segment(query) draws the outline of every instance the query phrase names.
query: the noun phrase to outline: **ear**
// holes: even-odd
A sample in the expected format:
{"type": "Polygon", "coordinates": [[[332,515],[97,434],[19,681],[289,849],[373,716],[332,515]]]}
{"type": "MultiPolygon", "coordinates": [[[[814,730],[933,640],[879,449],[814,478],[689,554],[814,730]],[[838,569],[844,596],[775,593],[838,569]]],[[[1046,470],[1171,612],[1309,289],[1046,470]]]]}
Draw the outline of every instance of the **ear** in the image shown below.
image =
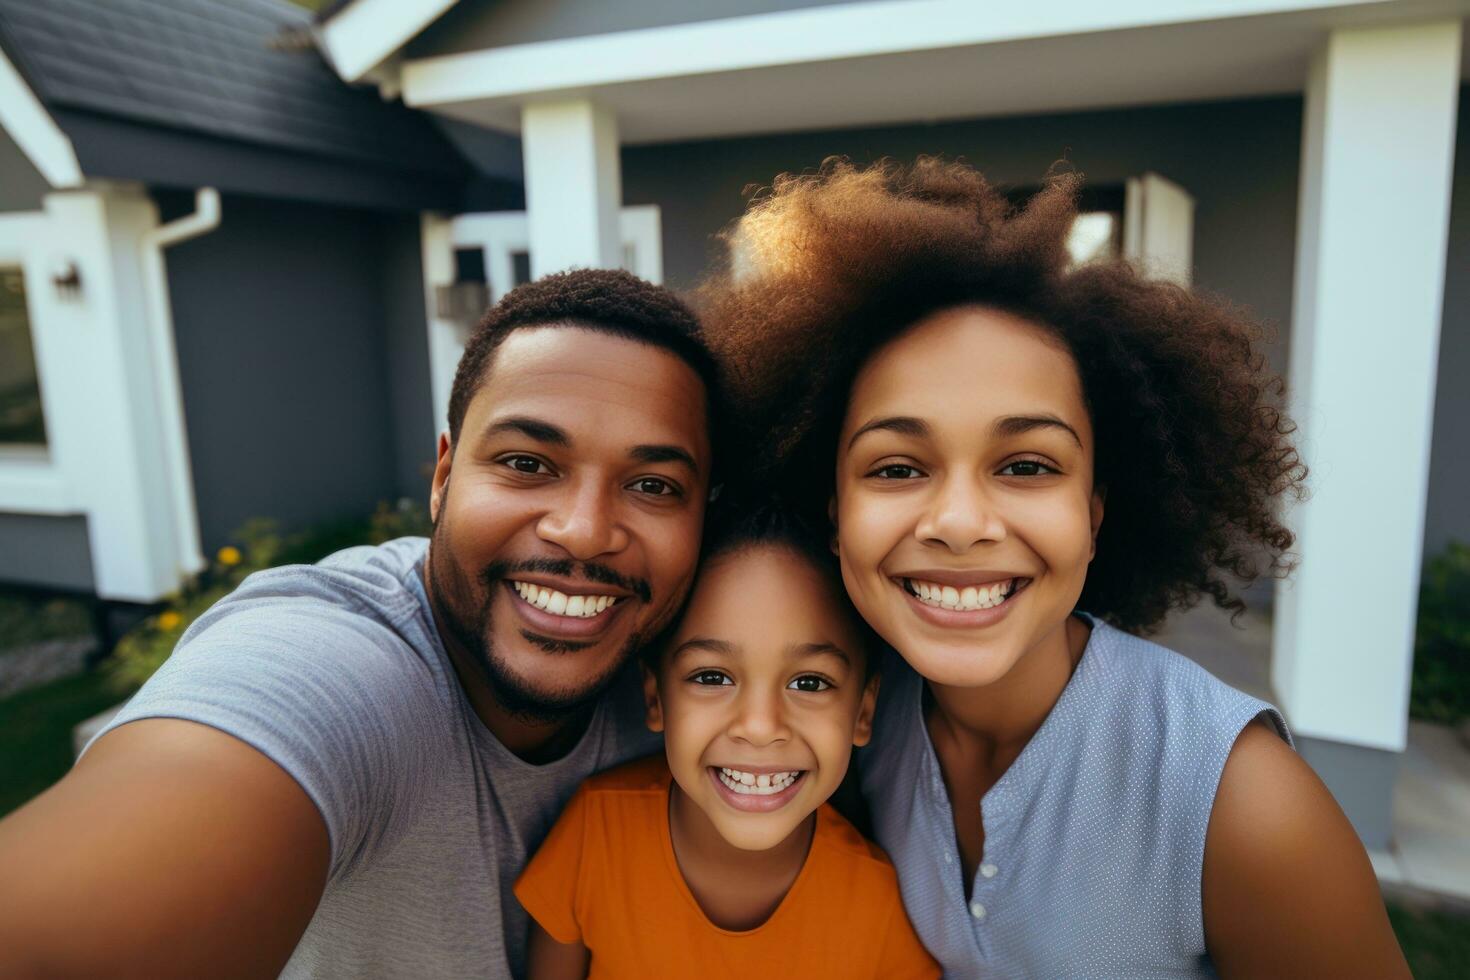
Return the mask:
{"type": "Polygon", "coordinates": [[[1097,538],[1104,515],[1104,504],[1106,493],[1106,488],[1097,487],[1092,494],[1090,508],[1090,522],[1091,544],[1089,561],[1095,558],[1097,538]]]}
{"type": "Polygon", "coordinates": [[[837,504],[835,494],[829,498],[828,511],[829,522],[831,529],[831,534],[829,544],[830,549],[834,555],[840,556],[840,551],[837,534],[837,504]]]}
{"type": "Polygon", "coordinates": [[[854,728],[853,745],[859,747],[867,745],[871,738],[873,718],[880,684],[881,676],[875,673],[866,683],[860,704],[858,716],[854,728]]]}
{"type": "Polygon", "coordinates": [[[437,458],[431,482],[430,513],[431,521],[437,521],[446,489],[452,463],[453,447],[448,431],[446,430],[438,437],[437,458]]]}
{"type": "Polygon", "coordinates": [[[656,674],[645,664],[641,664],[646,715],[645,722],[648,729],[653,732],[664,732],[664,722],[656,674]]]}

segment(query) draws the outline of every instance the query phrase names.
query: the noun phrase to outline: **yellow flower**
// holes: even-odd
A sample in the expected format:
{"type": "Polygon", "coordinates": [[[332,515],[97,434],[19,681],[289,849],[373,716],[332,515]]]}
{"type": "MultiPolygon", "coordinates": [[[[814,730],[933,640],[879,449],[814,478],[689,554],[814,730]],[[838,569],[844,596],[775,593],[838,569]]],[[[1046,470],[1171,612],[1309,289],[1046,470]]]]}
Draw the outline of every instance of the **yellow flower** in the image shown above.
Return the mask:
{"type": "Polygon", "coordinates": [[[177,627],[180,623],[182,618],[179,613],[173,610],[167,610],[159,615],[157,622],[158,628],[163,631],[170,631],[177,627]]]}
{"type": "Polygon", "coordinates": [[[227,566],[232,566],[238,564],[242,559],[241,553],[235,546],[223,546],[217,553],[217,558],[220,563],[227,566]]]}

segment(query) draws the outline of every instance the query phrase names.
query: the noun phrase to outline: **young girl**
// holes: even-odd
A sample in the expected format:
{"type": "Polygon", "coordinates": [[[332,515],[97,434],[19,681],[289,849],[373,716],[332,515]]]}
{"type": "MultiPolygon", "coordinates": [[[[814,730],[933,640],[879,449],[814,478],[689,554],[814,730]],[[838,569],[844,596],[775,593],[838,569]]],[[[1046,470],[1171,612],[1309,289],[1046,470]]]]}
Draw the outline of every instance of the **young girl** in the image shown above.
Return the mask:
{"type": "Polygon", "coordinates": [[[1055,178],[1018,213],[970,167],[927,159],[910,168],[829,162],[815,175],[781,178],[732,233],[736,274],[710,283],[705,294],[708,330],[742,387],[752,438],[768,432],[764,478],[811,491],[811,505],[833,519],[843,581],[860,614],[907,663],[893,665],[861,770],[878,840],[894,858],[911,918],[948,977],[1407,976],[1364,850],[1331,796],[1296,754],[1277,711],[1222,684],[1182,657],[1136,637],[1204,594],[1226,609],[1244,608],[1225,583],[1283,570],[1292,535],[1276,520],[1276,496],[1299,488],[1304,475],[1247,322],[1222,304],[1140,276],[1121,262],[1070,268],[1064,243],[1074,216],[1075,180],[1055,178]]]}
{"type": "Polygon", "coordinates": [[[939,972],[908,924],[892,865],[825,802],[844,777],[853,745],[867,742],[878,684],[868,658],[869,636],[852,612],[825,546],[777,510],[760,509],[723,528],[709,545],[685,615],[646,670],[648,725],[665,736],[665,753],[593,777],[579,790],[517,883],[515,893],[533,920],[528,962],[530,980],[591,976],[742,978],[933,978],[939,972]]]}

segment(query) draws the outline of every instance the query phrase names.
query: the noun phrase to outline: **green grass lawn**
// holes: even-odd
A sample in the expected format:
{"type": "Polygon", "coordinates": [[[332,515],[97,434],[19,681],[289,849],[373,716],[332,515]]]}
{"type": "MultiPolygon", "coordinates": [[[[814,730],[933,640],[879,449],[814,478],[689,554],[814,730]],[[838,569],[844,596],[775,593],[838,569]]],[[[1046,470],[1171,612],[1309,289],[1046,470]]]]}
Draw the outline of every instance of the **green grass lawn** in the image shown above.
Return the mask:
{"type": "Polygon", "coordinates": [[[69,768],[72,762],[71,731],[76,724],[124,699],[112,680],[99,670],[92,670],[18,693],[0,701],[0,807],[0,816],[9,813],[56,782],[69,768]]]}
{"type": "MultiPolygon", "coordinates": [[[[72,763],[71,730],[77,723],[124,699],[112,680],[101,671],[93,670],[20,693],[0,701],[0,799],[0,818],[40,793],[64,775],[72,763]]],[[[1418,907],[1410,903],[1389,902],[1389,917],[1417,980],[1463,980],[1470,964],[1470,916],[1418,907]]]]}

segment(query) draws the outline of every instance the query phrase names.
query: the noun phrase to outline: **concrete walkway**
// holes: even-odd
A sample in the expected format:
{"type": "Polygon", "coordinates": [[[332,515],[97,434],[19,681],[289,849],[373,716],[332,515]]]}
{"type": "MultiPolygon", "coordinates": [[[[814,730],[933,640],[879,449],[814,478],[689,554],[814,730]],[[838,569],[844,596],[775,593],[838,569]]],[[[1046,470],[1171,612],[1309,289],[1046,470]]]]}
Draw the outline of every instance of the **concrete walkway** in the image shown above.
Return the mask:
{"type": "MultiPolygon", "coordinates": [[[[1447,898],[1459,902],[1470,902],[1470,749],[1451,728],[1412,720],[1395,790],[1393,839],[1389,852],[1369,852],[1377,874],[1385,887],[1447,898]]],[[[1154,640],[1189,656],[1231,685],[1274,703],[1269,680],[1271,626],[1268,616],[1250,612],[1233,627],[1227,615],[1210,606],[1174,615],[1154,640]]]]}

